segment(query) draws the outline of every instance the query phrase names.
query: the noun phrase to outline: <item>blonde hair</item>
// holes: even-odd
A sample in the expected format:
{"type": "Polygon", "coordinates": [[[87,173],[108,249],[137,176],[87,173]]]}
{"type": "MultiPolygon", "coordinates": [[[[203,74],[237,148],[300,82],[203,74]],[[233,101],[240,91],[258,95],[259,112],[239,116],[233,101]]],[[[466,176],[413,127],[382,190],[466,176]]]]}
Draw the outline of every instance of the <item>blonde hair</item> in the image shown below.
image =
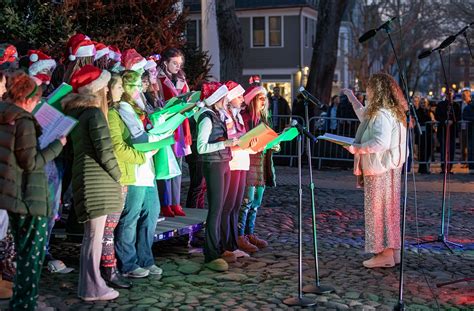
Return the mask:
{"type": "Polygon", "coordinates": [[[247,109],[254,127],[258,125],[260,121],[264,122],[266,125],[271,126],[271,121],[270,114],[268,109],[269,103],[268,104],[268,99],[265,93],[261,92],[259,92],[253,97],[248,106],[247,109]],[[257,110],[258,101],[258,97],[261,95],[265,96],[265,102],[264,106],[262,110],[257,110]]]}
{"type": "Polygon", "coordinates": [[[365,115],[369,119],[374,117],[381,108],[384,108],[388,110],[401,122],[406,125],[406,117],[405,112],[407,111],[408,107],[406,100],[400,87],[393,78],[393,77],[385,73],[376,73],[370,77],[367,85],[368,95],[371,95],[368,99],[368,104],[365,115]]]}
{"type": "Polygon", "coordinates": [[[79,57],[75,60],[70,62],[67,66],[67,68],[64,74],[63,82],[70,83],[70,79],[74,73],[83,67],[88,64],[93,65],[94,61],[94,56],[91,56],[87,57],[79,57]]]}
{"type": "Polygon", "coordinates": [[[108,105],[107,92],[105,87],[91,94],[94,95],[99,103],[99,108],[103,113],[106,120],[108,121],[108,105]]]}

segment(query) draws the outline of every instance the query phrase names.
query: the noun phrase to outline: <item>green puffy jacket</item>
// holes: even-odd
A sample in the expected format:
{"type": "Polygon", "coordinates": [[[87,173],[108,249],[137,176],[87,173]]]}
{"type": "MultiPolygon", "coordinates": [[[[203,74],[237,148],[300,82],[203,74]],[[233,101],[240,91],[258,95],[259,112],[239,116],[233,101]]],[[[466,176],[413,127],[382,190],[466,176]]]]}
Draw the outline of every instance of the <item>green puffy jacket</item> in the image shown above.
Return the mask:
{"type": "Polygon", "coordinates": [[[122,175],[120,181],[121,185],[131,185],[135,183],[136,179],[135,174],[137,165],[145,164],[145,153],[135,150],[132,146],[131,136],[130,132],[125,124],[122,120],[119,113],[114,107],[108,110],[108,120],[111,138],[113,144],[114,150],[120,169],[122,175]]]}
{"type": "Polygon", "coordinates": [[[93,95],[69,94],[62,101],[64,112],[79,121],[79,122],[70,134],[72,141],[74,153],[72,172],[72,186],[75,211],[79,222],[85,222],[95,218],[113,213],[122,212],[123,204],[121,196],[121,188],[119,182],[121,174],[114,152],[109,130],[104,114],[98,107],[98,103],[93,95]]]}
{"type": "Polygon", "coordinates": [[[38,150],[38,137],[41,130],[32,114],[11,103],[0,102],[0,209],[4,209],[12,213],[37,216],[51,216],[51,210],[48,199],[47,179],[44,170],[44,165],[58,156],[62,149],[62,144],[57,140],[42,150],[38,150]]]}

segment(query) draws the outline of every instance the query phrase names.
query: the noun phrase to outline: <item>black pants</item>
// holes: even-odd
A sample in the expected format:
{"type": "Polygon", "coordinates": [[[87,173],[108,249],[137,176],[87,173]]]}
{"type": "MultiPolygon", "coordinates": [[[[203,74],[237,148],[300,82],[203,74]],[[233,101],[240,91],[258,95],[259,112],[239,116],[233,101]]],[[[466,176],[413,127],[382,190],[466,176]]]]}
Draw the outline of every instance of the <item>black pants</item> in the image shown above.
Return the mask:
{"type": "MultiPolygon", "coordinates": [[[[451,161],[454,159],[455,151],[455,143],[456,137],[455,133],[456,129],[455,126],[450,126],[449,129],[449,157],[447,161],[448,163],[448,168],[448,172],[450,172],[452,168],[452,163],[449,163],[451,161]]],[[[445,163],[445,155],[446,133],[446,127],[447,126],[443,125],[438,128],[438,132],[437,133],[440,144],[441,159],[442,165],[441,169],[444,171],[445,163]]]]}
{"type": "Polygon", "coordinates": [[[227,162],[203,162],[203,172],[207,186],[207,195],[209,208],[206,223],[204,253],[206,263],[214,260],[220,258],[222,253],[221,232],[221,219],[225,198],[229,188],[230,172],[229,163],[227,162]]]}
{"type": "Polygon", "coordinates": [[[429,135],[424,131],[421,136],[417,136],[418,140],[419,152],[419,156],[418,161],[421,162],[425,162],[419,164],[419,168],[418,172],[421,173],[428,173],[430,170],[429,159],[430,161],[431,155],[432,141],[432,137],[431,132],[429,135]]]}
{"type": "Polygon", "coordinates": [[[188,165],[189,170],[190,184],[188,191],[186,203],[186,208],[197,208],[204,209],[204,198],[206,190],[206,183],[203,175],[202,168],[202,162],[198,161],[197,157],[193,154],[186,156],[186,161],[188,165]]]}
{"type": "Polygon", "coordinates": [[[231,172],[229,191],[228,191],[226,196],[221,219],[221,238],[223,250],[232,251],[237,250],[239,211],[243,200],[246,181],[247,171],[235,170],[231,172]]]}

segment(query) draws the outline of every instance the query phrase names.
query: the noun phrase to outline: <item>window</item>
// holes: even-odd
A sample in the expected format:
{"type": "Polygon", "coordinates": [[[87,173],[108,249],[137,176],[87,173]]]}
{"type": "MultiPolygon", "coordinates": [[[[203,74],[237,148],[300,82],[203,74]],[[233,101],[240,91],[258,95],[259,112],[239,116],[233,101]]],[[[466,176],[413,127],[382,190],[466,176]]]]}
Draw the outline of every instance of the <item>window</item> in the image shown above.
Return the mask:
{"type": "Polygon", "coordinates": [[[251,23],[252,28],[252,32],[251,47],[283,47],[283,18],[280,16],[267,16],[263,17],[253,17],[251,23]]]}
{"type": "Polygon", "coordinates": [[[272,46],[281,46],[281,31],[282,33],[281,24],[281,17],[279,16],[271,16],[273,17],[269,17],[269,34],[270,36],[269,41],[269,45],[272,46]]]}
{"type": "Polygon", "coordinates": [[[305,47],[312,47],[314,46],[316,31],[316,22],[315,20],[311,18],[305,17],[304,20],[304,41],[305,47]]]}
{"type": "Polygon", "coordinates": [[[253,20],[253,46],[256,47],[264,47],[265,45],[265,17],[254,17],[253,20]]]}
{"type": "Polygon", "coordinates": [[[201,30],[201,24],[200,20],[190,20],[186,25],[186,32],[185,30],[187,46],[188,45],[196,48],[200,47],[201,30]]]}

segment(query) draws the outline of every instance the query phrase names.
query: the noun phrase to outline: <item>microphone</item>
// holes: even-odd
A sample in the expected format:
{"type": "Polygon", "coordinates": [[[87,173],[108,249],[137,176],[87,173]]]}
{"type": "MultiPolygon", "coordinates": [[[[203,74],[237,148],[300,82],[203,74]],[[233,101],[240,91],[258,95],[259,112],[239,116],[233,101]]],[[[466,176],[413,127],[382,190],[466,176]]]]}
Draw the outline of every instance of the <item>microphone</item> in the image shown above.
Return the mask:
{"type": "Polygon", "coordinates": [[[382,29],[388,29],[388,28],[392,21],[393,21],[399,17],[397,16],[391,18],[376,29],[372,29],[363,34],[360,38],[359,36],[359,43],[362,43],[370,39],[375,36],[378,31],[382,29]]]}
{"type": "Polygon", "coordinates": [[[299,124],[297,120],[293,119],[291,123],[291,126],[297,128],[300,133],[301,133],[311,140],[311,141],[316,142],[317,140],[317,138],[303,127],[303,126],[299,124]]]}
{"type": "Polygon", "coordinates": [[[452,35],[448,37],[435,49],[434,50],[444,49],[445,48],[452,44],[455,40],[457,35],[452,35]]]}
{"type": "Polygon", "coordinates": [[[302,85],[299,89],[300,94],[307,100],[311,102],[320,108],[320,109],[325,106],[317,99],[317,98],[307,91],[305,89],[302,85]]]}
{"type": "Polygon", "coordinates": [[[428,57],[430,54],[431,56],[432,51],[433,50],[429,49],[427,50],[426,50],[422,52],[418,55],[418,59],[422,59],[428,57]]]}

